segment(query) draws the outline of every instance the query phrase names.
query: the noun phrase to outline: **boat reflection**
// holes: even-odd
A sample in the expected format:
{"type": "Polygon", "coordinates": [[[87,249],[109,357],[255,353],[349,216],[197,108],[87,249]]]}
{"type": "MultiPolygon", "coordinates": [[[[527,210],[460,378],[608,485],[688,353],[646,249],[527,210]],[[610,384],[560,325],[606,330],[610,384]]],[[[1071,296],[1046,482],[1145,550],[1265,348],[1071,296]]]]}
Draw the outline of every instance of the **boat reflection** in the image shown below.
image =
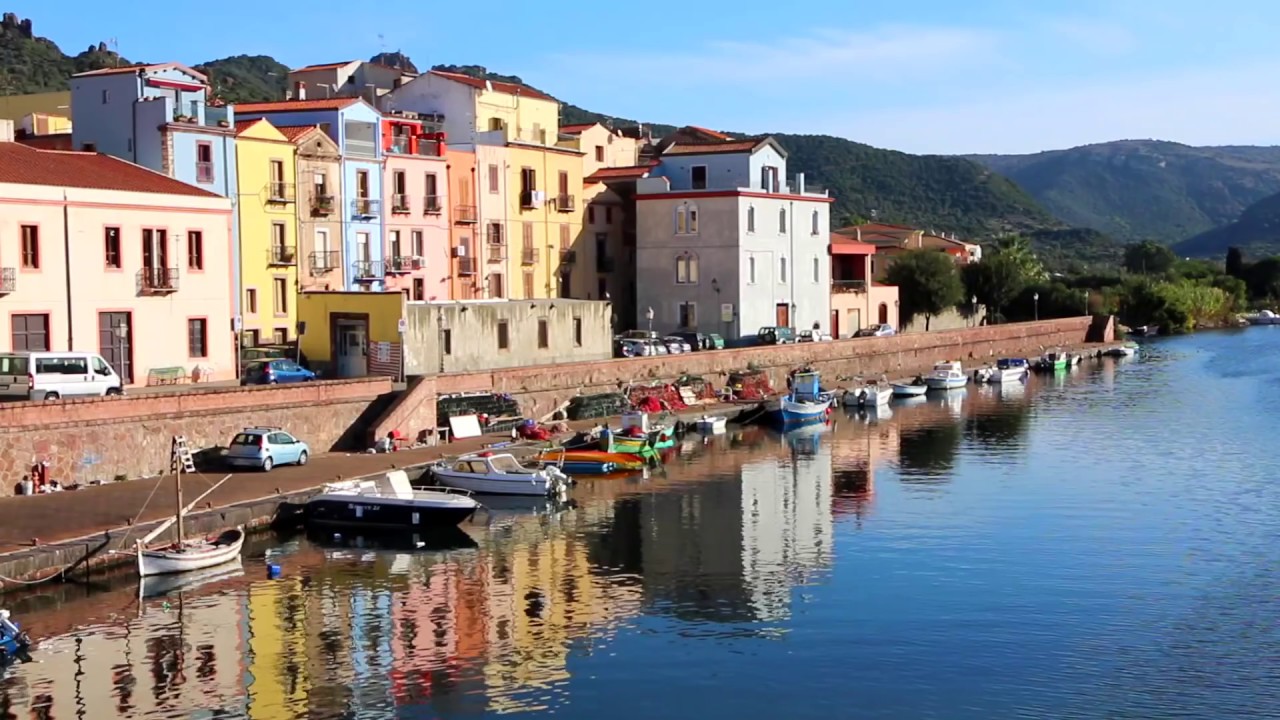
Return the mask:
{"type": "Polygon", "coordinates": [[[244,576],[244,569],[239,557],[223,565],[192,572],[178,574],[149,576],[139,579],[139,598],[150,599],[182,591],[192,591],[225,580],[244,576]]]}

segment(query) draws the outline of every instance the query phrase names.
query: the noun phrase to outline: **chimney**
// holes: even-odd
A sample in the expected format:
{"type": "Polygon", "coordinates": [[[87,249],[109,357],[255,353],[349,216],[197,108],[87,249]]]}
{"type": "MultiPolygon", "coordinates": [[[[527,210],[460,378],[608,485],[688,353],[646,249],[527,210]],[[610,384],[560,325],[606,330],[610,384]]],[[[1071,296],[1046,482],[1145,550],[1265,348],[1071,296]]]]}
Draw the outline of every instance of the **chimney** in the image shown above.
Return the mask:
{"type": "Polygon", "coordinates": [[[299,100],[306,100],[306,84],[302,81],[296,81],[294,84],[294,96],[299,100]]]}
{"type": "Polygon", "coordinates": [[[804,173],[797,173],[796,178],[796,182],[797,188],[796,190],[797,194],[804,194],[805,190],[805,177],[804,173]]]}

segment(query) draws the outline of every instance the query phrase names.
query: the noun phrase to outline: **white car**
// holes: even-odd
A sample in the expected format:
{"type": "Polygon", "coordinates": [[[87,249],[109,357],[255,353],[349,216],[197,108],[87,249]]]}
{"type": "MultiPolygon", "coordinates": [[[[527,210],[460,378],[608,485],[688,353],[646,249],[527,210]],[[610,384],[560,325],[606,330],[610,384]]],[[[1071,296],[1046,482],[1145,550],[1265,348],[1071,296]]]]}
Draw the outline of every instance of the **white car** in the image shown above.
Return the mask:
{"type": "Polygon", "coordinates": [[[0,352],[0,397],[18,397],[28,401],[55,400],[80,396],[110,396],[124,394],[123,381],[113,368],[98,354],[82,352],[0,352]]]}
{"type": "Polygon", "coordinates": [[[671,354],[675,354],[692,352],[692,348],[690,344],[681,338],[676,336],[664,336],[661,340],[666,346],[671,354]]]}
{"type": "Polygon", "coordinates": [[[799,331],[796,342],[818,342],[833,341],[832,336],[820,330],[815,330],[807,329],[799,331]]]}

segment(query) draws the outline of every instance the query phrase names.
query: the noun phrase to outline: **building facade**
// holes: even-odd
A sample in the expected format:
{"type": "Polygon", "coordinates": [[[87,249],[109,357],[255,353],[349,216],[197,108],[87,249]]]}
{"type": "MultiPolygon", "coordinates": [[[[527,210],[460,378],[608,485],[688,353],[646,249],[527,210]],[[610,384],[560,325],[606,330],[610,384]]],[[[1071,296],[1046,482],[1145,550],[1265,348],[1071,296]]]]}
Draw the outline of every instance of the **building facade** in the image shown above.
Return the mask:
{"type": "Polygon", "coordinates": [[[523,299],[561,297],[560,248],[568,246],[582,231],[583,210],[579,202],[582,185],[582,153],[576,150],[511,142],[506,144],[507,156],[506,230],[507,248],[506,275],[510,280],[507,297],[523,299]]]}
{"type": "Polygon", "coordinates": [[[317,126],[294,126],[281,128],[281,132],[292,141],[297,149],[297,201],[299,258],[301,263],[298,272],[301,291],[342,289],[343,285],[344,252],[343,247],[343,225],[340,209],[345,207],[341,193],[342,160],[338,145],[317,126]]]}
{"type": "Polygon", "coordinates": [[[507,271],[511,242],[509,236],[508,218],[510,189],[508,152],[505,145],[477,144],[470,146],[474,151],[478,177],[477,213],[479,235],[477,255],[480,299],[504,299],[509,297],[509,276],[507,271]]]}
{"type": "Polygon", "coordinates": [[[449,299],[451,268],[448,175],[445,158],[446,144],[444,135],[413,113],[388,113],[383,119],[382,140],[385,157],[384,197],[386,241],[386,289],[399,290],[415,301],[449,299]]]}
{"type": "Polygon", "coordinates": [[[299,274],[297,179],[297,146],[266,119],[237,121],[236,161],[239,190],[240,263],[242,347],[256,347],[264,342],[282,344],[294,337],[299,274]]]}
{"type": "Polygon", "coordinates": [[[370,104],[358,98],[311,100],[303,99],[282,102],[241,104],[236,108],[239,119],[267,118],[277,127],[318,126],[335,142],[342,154],[338,193],[344,199],[344,206],[337,209],[343,230],[342,247],[345,264],[343,268],[343,287],[347,289],[367,288],[373,290],[383,289],[385,281],[383,182],[383,158],[381,150],[381,116],[370,104]]]}
{"type": "Polygon", "coordinates": [[[477,199],[477,169],[475,146],[463,147],[448,145],[446,149],[450,218],[450,298],[457,300],[469,300],[482,297],[483,287],[478,254],[482,237],[478,222],[477,199]]]}
{"type": "Polygon", "coordinates": [[[841,228],[833,232],[856,242],[872,245],[877,249],[872,261],[872,276],[879,281],[883,281],[889,269],[898,255],[915,250],[932,250],[946,253],[959,265],[982,261],[982,249],[980,245],[959,240],[955,235],[885,223],[872,222],[841,228]]]}
{"type": "Polygon", "coordinates": [[[415,78],[417,74],[404,69],[367,61],[348,61],[307,66],[288,72],[290,98],[311,97],[321,99],[341,97],[360,97],[372,103],[383,94],[415,78]]]}
{"type": "Polygon", "coordinates": [[[866,243],[859,243],[847,237],[833,234],[831,238],[831,309],[830,334],[837,339],[851,337],[860,329],[875,324],[888,324],[900,331],[898,290],[897,286],[885,285],[875,280],[872,267],[876,253],[876,246],[866,243]]]}
{"type": "Polygon", "coordinates": [[[232,327],[235,267],[232,258],[232,210],[230,200],[146,169],[101,154],[42,151],[10,142],[0,143],[0,281],[0,346],[9,351],[74,350],[100,353],[129,385],[145,385],[152,370],[181,367],[189,374],[234,380],[237,368],[232,327]]]}
{"type": "Polygon", "coordinates": [[[637,327],[648,327],[652,308],[652,328],[663,332],[685,329],[719,333],[729,338],[754,335],[760,327],[771,326],[830,329],[829,196],[805,191],[803,175],[788,185],[785,150],[770,137],[744,139],[677,140],[665,146],[650,176],[637,181],[637,250],[636,255],[637,327]]]}

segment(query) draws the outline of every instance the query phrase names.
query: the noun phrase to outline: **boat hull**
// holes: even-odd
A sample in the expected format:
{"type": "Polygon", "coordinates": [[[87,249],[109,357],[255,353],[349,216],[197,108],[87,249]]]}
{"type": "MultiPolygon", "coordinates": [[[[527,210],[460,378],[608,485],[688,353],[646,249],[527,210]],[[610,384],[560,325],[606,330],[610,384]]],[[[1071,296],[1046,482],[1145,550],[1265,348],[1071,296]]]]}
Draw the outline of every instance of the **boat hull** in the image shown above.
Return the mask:
{"type": "Polygon", "coordinates": [[[928,385],[904,384],[894,384],[892,387],[892,394],[897,397],[916,397],[924,395],[928,389],[928,385]]]}
{"type": "Polygon", "coordinates": [[[216,567],[239,558],[245,535],[242,529],[239,528],[225,532],[212,543],[192,546],[177,551],[137,549],[138,572],[141,577],[148,577],[189,572],[216,567]]]}
{"type": "Polygon", "coordinates": [[[477,494],[519,496],[547,496],[560,494],[560,483],[542,474],[537,475],[497,477],[458,473],[442,469],[435,469],[434,474],[437,483],[446,487],[464,490],[477,494]]]}
{"type": "Polygon", "coordinates": [[[945,390],[958,389],[966,386],[968,381],[967,377],[961,378],[938,378],[930,377],[925,380],[927,388],[933,390],[945,390]]]}
{"type": "Polygon", "coordinates": [[[658,456],[648,437],[633,438],[611,434],[602,439],[603,451],[609,453],[619,453],[642,458],[651,461],[657,460],[658,456]]]}
{"type": "Polygon", "coordinates": [[[373,531],[408,530],[426,531],[435,528],[455,527],[470,518],[478,508],[478,504],[443,507],[432,507],[386,498],[364,498],[354,495],[347,496],[333,495],[314,498],[306,504],[306,519],[308,525],[366,528],[373,531]]]}
{"type": "Polygon", "coordinates": [[[726,431],[727,418],[722,416],[703,418],[696,421],[696,428],[699,432],[706,433],[717,433],[726,431]]]}
{"type": "Polygon", "coordinates": [[[988,383],[998,384],[1007,383],[1020,382],[1027,378],[1028,373],[1028,369],[1024,367],[1018,368],[992,369],[987,373],[983,375],[983,380],[988,383]]]}
{"type": "Polygon", "coordinates": [[[866,387],[846,391],[842,401],[845,406],[856,407],[875,407],[888,404],[893,396],[893,388],[866,387]]]}
{"type": "Polygon", "coordinates": [[[777,426],[785,427],[824,422],[831,404],[831,399],[815,402],[799,402],[784,398],[777,402],[776,407],[772,407],[767,411],[766,416],[771,423],[777,426]]]}
{"type": "Polygon", "coordinates": [[[633,455],[624,453],[612,453],[601,450],[567,450],[562,453],[554,450],[547,450],[538,455],[539,459],[548,462],[558,462],[562,459],[567,462],[590,462],[609,463],[613,464],[615,470],[643,469],[645,465],[643,460],[633,455]]]}

